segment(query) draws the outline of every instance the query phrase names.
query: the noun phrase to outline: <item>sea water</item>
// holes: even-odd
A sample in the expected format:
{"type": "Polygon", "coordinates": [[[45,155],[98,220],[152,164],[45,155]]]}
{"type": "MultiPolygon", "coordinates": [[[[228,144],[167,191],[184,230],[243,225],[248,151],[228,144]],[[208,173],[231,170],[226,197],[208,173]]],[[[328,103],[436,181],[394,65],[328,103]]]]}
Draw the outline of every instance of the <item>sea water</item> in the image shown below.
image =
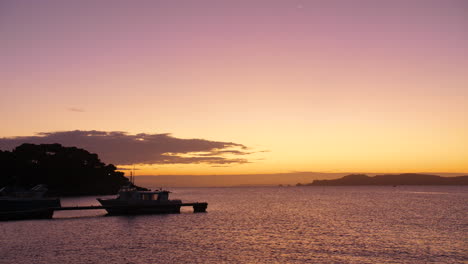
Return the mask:
{"type": "MultiPolygon", "coordinates": [[[[62,211],[54,213],[54,219],[0,222],[0,263],[326,263],[468,263],[468,186],[328,187],[243,187],[221,188],[172,188],[172,198],[178,198],[184,201],[205,201],[209,203],[207,213],[193,213],[191,208],[184,208],[180,214],[128,216],[105,216],[105,210],[81,211],[62,211]]],[[[98,204],[94,197],[62,198],[63,206],[98,204]]]]}

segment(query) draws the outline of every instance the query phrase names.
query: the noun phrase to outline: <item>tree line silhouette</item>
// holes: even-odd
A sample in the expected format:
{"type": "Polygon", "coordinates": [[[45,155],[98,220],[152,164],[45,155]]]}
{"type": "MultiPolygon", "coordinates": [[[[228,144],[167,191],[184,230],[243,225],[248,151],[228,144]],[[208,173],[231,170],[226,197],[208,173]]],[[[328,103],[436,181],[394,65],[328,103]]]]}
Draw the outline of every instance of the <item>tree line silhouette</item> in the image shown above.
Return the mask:
{"type": "Polygon", "coordinates": [[[12,185],[24,187],[28,188],[38,184],[47,184],[49,190],[49,194],[62,196],[85,195],[94,195],[115,194],[121,186],[129,184],[129,180],[125,177],[123,172],[117,171],[115,165],[102,163],[97,155],[76,147],[65,147],[59,144],[23,144],[10,151],[0,151],[0,186],[12,185]]]}

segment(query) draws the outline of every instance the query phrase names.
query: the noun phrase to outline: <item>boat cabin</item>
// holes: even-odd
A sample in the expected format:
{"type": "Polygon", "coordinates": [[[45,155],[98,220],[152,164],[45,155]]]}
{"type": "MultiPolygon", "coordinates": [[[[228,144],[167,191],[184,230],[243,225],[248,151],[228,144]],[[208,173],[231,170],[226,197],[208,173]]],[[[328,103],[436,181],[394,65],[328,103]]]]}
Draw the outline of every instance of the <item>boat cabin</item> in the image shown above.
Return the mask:
{"type": "Polygon", "coordinates": [[[151,200],[166,201],[170,199],[168,199],[169,195],[169,191],[157,191],[155,192],[148,191],[144,192],[140,192],[140,199],[143,200],[151,200]]]}
{"type": "Polygon", "coordinates": [[[118,198],[116,199],[121,200],[135,200],[156,201],[168,201],[169,199],[169,191],[162,190],[154,191],[139,191],[134,188],[122,188],[119,192],[118,198]]]}
{"type": "Polygon", "coordinates": [[[0,189],[0,197],[6,197],[27,198],[43,198],[45,194],[48,190],[45,184],[40,184],[36,186],[35,186],[29,190],[26,189],[22,187],[16,186],[6,186],[0,189]]]}

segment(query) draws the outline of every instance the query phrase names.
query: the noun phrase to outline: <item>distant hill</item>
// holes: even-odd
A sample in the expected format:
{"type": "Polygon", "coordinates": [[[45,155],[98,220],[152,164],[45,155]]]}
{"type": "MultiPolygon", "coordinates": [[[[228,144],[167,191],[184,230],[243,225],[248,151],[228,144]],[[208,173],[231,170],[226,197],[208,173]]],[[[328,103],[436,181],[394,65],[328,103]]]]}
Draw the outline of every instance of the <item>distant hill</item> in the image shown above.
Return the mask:
{"type": "Polygon", "coordinates": [[[309,172],[294,172],[290,173],[255,174],[211,175],[173,175],[143,176],[136,176],[135,184],[154,188],[159,187],[216,187],[249,186],[278,186],[279,184],[286,185],[294,185],[299,182],[310,182],[316,179],[335,179],[346,175],[350,173],[331,173],[309,172]]]}
{"type": "Polygon", "coordinates": [[[388,175],[379,175],[371,177],[364,174],[351,174],[338,179],[328,180],[315,180],[311,183],[304,185],[309,186],[345,186],[368,185],[468,185],[468,176],[447,177],[443,177],[436,175],[406,173],[408,174],[388,175]]]}
{"type": "Polygon", "coordinates": [[[111,164],[105,164],[99,160],[98,155],[76,147],[64,147],[59,144],[23,144],[10,151],[0,151],[0,188],[9,185],[23,187],[30,187],[40,184],[46,184],[49,189],[49,194],[54,195],[94,195],[115,194],[122,185],[129,184],[129,180],[124,176],[124,173],[117,171],[115,166],[111,164]]]}

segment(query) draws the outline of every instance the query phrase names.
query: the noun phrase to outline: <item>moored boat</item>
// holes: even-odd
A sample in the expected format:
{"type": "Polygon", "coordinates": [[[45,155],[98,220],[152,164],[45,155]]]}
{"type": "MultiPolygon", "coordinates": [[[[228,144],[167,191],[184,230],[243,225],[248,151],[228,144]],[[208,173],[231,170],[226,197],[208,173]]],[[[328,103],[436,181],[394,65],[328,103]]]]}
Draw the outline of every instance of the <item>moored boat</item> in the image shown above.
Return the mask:
{"type": "Polygon", "coordinates": [[[108,213],[110,215],[123,215],[146,214],[173,213],[180,213],[180,209],[182,205],[182,200],[169,200],[169,191],[165,190],[147,191],[139,191],[133,184],[120,189],[117,198],[113,199],[97,199],[108,213]]]}
{"type": "Polygon", "coordinates": [[[48,198],[44,196],[47,191],[46,185],[38,185],[29,190],[8,186],[0,189],[0,220],[11,220],[34,219],[48,219],[52,218],[54,212],[54,208],[57,208],[61,206],[59,198],[48,198]]]}

